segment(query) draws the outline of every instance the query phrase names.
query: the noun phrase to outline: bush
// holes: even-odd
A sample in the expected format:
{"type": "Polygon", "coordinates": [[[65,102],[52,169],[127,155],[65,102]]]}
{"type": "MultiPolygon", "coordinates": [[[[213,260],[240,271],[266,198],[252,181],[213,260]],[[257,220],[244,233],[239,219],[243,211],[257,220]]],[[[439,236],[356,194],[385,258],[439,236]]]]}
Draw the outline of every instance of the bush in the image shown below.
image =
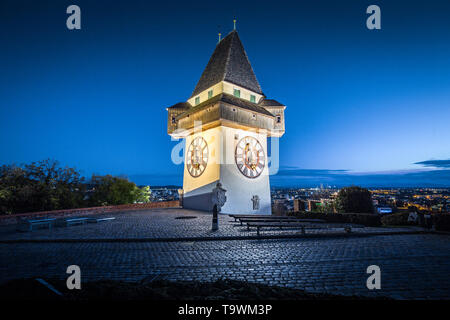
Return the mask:
{"type": "Polygon", "coordinates": [[[90,206],[116,205],[129,204],[135,202],[138,195],[136,193],[136,185],[132,182],[128,181],[128,179],[120,177],[115,177],[110,175],[100,176],[93,175],[91,181],[94,186],[94,190],[90,197],[89,202],[90,206]]]}
{"type": "Polygon", "coordinates": [[[401,213],[396,213],[385,215],[381,217],[381,221],[383,225],[400,226],[404,226],[408,225],[417,224],[418,223],[408,222],[409,212],[403,212],[401,213]]]}
{"type": "Polygon", "coordinates": [[[434,216],[435,222],[435,226],[437,231],[450,231],[450,214],[446,213],[448,214],[435,214],[434,216]]]}
{"type": "Polygon", "coordinates": [[[361,213],[330,213],[308,212],[294,212],[289,215],[295,216],[300,218],[311,219],[320,219],[324,220],[328,222],[341,223],[351,223],[358,224],[370,227],[375,227],[381,225],[380,216],[375,214],[361,213]]]}
{"type": "Polygon", "coordinates": [[[139,203],[145,203],[149,202],[150,195],[151,191],[149,186],[139,188],[132,182],[128,181],[128,179],[123,177],[115,177],[110,175],[100,176],[92,175],[91,183],[93,186],[93,190],[88,201],[89,205],[93,206],[116,205],[139,203]]]}
{"type": "Polygon", "coordinates": [[[336,207],[339,212],[354,213],[352,212],[365,213],[373,213],[373,204],[370,191],[367,189],[356,186],[352,186],[343,188],[339,191],[336,200],[336,207]]]}

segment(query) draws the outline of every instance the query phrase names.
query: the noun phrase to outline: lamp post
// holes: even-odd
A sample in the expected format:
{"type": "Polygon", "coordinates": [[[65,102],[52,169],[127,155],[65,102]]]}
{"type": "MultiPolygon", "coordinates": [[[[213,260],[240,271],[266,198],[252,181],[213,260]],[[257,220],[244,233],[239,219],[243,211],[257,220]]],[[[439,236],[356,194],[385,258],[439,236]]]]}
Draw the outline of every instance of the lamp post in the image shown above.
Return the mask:
{"type": "Polygon", "coordinates": [[[214,231],[218,230],[218,210],[217,205],[214,205],[213,210],[212,228],[212,231],[214,231]]]}
{"type": "Polygon", "coordinates": [[[213,231],[217,231],[218,229],[218,212],[220,212],[222,206],[225,204],[226,200],[226,195],[225,197],[226,190],[222,188],[222,186],[220,182],[218,182],[212,192],[211,201],[212,199],[213,209],[212,230],[213,231]]]}

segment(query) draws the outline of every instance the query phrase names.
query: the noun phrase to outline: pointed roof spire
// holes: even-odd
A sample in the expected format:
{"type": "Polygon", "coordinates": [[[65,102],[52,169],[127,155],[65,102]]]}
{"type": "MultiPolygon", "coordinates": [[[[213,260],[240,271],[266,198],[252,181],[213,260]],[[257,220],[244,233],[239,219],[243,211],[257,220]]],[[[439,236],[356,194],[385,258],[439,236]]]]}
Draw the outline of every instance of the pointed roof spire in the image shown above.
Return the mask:
{"type": "Polygon", "coordinates": [[[233,30],[236,30],[236,21],[238,20],[234,19],[233,22],[233,30]]]}
{"type": "Polygon", "coordinates": [[[214,85],[222,81],[226,81],[263,95],[261,88],[252,68],[247,55],[236,30],[234,30],[220,41],[217,45],[191,96],[192,97],[214,85]]]}

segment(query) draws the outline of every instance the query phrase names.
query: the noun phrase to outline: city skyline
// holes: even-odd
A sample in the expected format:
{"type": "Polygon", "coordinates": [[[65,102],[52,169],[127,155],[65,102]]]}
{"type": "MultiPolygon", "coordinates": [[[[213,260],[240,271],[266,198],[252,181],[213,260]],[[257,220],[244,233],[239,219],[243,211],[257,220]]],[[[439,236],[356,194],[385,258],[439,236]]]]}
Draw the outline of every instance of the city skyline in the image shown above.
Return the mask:
{"type": "MultiPolygon", "coordinates": [[[[290,167],[282,167],[277,175],[271,175],[271,186],[276,187],[291,187],[295,188],[308,187],[317,187],[321,185],[340,188],[345,186],[356,185],[369,188],[386,187],[414,188],[418,187],[443,188],[450,188],[450,170],[446,169],[426,169],[395,171],[381,172],[353,172],[345,170],[305,169],[290,167]]],[[[176,173],[163,175],[151,175],[147,174],[126,176],[132,181],[139,185],[153,185],[162,186],[167,185],[182,186],[182,180],[176,173]]]]}
{"type": "Polygon", "coordinates": [[[138,184],[181,184],[182,165],[170,163],[170,152],[175,144],[166,135],[166,107],[189,98],[217,42],[218,24],[224,37],[232,28],[232,21],[235,16],[240,36],[264,93],[269,97],[276,97],[286,105],[286,136],[280,140],[280,172],[271,178],[273,186],[308,186],[326,184],[339,186],[357,184],[364,186],[450,186],[450,128],[447,123],[450,118],[450,37],[446,31],[450,26],[446,13],[450,5],[432,1],[433,5],[425,8],[414,2],[399,1],[378,3],[382,11],[382,30],[370,31],[365,27],[366,3],[319,1],[315,4],[297,3],[272,4],[263,0],[257,8],[251,3],[239,4],[231,2],[228,8],[207,2],[190,6],[182,3],[153,5],[137,0],[132,11],[121,0],[116,3],[78,1],[82,12],[82,30],[70,31],[65,28],[67,3],[49,6],[29,1],[25,7],[12,1],[1,3],[0,20],[3,26],[0,33],[5,45],[0,55],[1,66],[0,127],[1,164],[20,163],[52,158],[59,160],[64,165],[75,166],[88,178],[92,173],[125,175],[138,184]],[[209,18],[205,12],[216,13],[209,18]]]}

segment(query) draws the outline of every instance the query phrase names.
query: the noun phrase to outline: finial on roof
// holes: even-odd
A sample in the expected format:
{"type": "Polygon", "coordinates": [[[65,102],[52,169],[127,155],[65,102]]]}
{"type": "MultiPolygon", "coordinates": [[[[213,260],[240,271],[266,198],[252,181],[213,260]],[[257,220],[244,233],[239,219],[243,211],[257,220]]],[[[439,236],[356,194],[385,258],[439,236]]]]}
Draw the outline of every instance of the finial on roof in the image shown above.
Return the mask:
{"type": "Polygon", "coordinates": [[[234,19],[233,22],[234,25],[233,30],[236,30],[236,19],[234,19]]]}
{"type": "Polygon", "coordinates": [[[220,43],[221,39],[221,25],[219,25],[217,26],[218,34],[218,43],[220,43]]]}

